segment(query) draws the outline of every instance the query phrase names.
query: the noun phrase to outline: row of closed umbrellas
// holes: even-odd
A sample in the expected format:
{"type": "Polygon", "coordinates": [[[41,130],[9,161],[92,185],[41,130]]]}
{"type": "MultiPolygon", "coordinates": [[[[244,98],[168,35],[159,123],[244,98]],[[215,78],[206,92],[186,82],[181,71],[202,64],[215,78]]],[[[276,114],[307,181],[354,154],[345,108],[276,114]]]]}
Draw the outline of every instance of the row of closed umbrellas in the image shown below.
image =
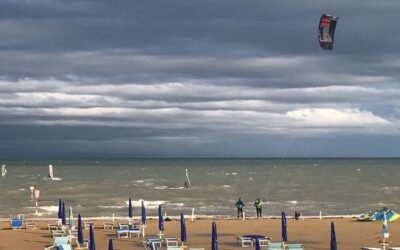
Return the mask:
{"type": "MultiPolygon", "coordinates": [[[[215,222],[212,222],[212,229],[211,250],[218,250],[217,230],[217,226],[215,222]]],[[[282,237],[282,241],[284,242],[288,241],[287,232],[287,227],[286,216],[283,211],[281,217],[282,237]]],[[[187,242],[187,235],[186,231],[185,218],[182,212],[180,216],[181,236],[181,242],[187,242]]],[[[59,203],[58,218],[62,220],[62,224],[66,225],[65,206],[64,202],[60,198],[59,203]]],[[[337,250],[336,236],[335,233],[334,223],[332,221],[331,225],[330,250],[337,250]]],[[[97,248],[95,247],[94,230],[93,225],[90,225],[89,238],[89,250],[94,250],[97,248]]],[[[82,223],[81,216],[79,213],[78,218],[78,240],[79,244],[83,244],[84,240],[83,241],[82,223]]],[[[159,205],[158,210],[158,216],[160,235],[164,230],[164,222],[161,205],[159,205]]],[[[141,216],[142,224],[146,224],[147,221],[146,216],[146,211],[143,200],[141,206],[141,216]]],[[[129,198],[128,207],[128,214],[129,218],[133,218],[133,210],[132,205],[131,198],[129,198]]],[[[72,207],[70,207],[69,227],[74,229],[74,225],[72,207]]],[[[255,246],[256,250],[260,250],[261,248],[259,238],[256,238],[256,242],[255,246]]],[[[109,250],[113,250],[113,244],[111,238],[109,241],[109,250]]]]}
{"type": "MultiPolygon", "coordinates": [[[[211,250],[218,250],[217,229],[216,223],[212,221],[212,231],[211,250]]],[[[282,241],[284,242],[288,241],[287,234],[287,228],[286,217],[284,212],[283,211],[281,216],[282,236],[282,241]]],[[[331,225],[330,244],[330,250],[337,250],[337,246],[335,230],[334,224],[332,221],[331,225]]],[[[255,248],[257,250],[261,250],[261,247],[260,242],[258,237],[256,237],[255,248]]]]}

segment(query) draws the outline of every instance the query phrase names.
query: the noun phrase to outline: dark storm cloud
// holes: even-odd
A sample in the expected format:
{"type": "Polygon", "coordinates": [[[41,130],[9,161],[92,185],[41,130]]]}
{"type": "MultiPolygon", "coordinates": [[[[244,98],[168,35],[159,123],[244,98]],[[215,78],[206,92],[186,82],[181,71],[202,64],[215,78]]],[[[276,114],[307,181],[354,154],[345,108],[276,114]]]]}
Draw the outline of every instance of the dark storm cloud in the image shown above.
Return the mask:
{"type": "MultiPolygon", "coordinates": [[[[399,124],[400,36],[398,29],[400,4],[396,1],[317,1],[313,0],[253,1],[186,1],[67,1],[0,1],[0,135],[3,155],[15,156],[19,153],[32,156],[47,156],[37,148],[43,146],[43,151],[56,156],[114,155],[137,156],[282,156],[273,146],[290,148],[288,140],[279,140],[284,136],[292,137],[295,142],[289,156],[326,155],[350,135],[355,137],[384,138],[389,135],[397,136],[399,124]],[[340,16],[336,34],[334,51],[321,51],[317,42],[317,24],[322,13],[340,16]],[[314,148],[298,150],[299,145],[312,141],[318,144],[314,148]],[[327,142],[320,138],[332,138],[327,142]]],[[[373,143],[366,143],[364,153],[374,152],[373,143]]],[[[331,155],[347,155],[346,149],[331,155]]],[[[387,147],[394,144],[389,139],[387,147]]]]}

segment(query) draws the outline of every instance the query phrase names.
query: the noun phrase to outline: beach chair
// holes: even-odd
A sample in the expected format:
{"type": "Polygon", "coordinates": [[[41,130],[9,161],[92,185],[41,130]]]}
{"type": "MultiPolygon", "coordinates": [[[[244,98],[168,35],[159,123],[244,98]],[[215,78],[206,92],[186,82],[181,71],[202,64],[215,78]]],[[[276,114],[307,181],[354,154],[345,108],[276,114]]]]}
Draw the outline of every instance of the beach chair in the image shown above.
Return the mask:
{"type": "Polygon", "coordinates": [[[303,250],[303,244],[286,244],[287,250],[303,250]]]}
{"type": "Polygon", "coordinates": [[[119,238],[129,238],[129,229],[117,229],[115,230],[116,234],[116,237],[119,238]]]}
{"type": "Polygon", "coordinates": [[[167,250],[183,250],[183,248],[181,247],[176,246],[172,247],[167,247],[167,250]]]}
{"type": "Polygon", "coordinates": [[[238,245],[239,245],[239,241],[241,242],[241,246],[244,247],[253,247],[253,238],[248,237],[238,236],[237,238],[236,236],[237,244],[238,245]]]}
{"type": "Polygon", "coordinates": [[[11,218],[10,225],[12,229],[22,229],[23,225],[23,221],[21,219],[17,218],[13,218],[12,220],[11,218]]]}
{"type": "Polygon", "coordinates": [[[95,223],[92,221],[84,221],[83,223],[84,229],[89,229],[91,224],[92,225],[94,226],[92,227],[95,227],[95,223]]]}
{"type": "Polygon", "coordinates": [[[72,246],[69,244],[61,244],[61,245],[46,247],[48,248],[44,248],[44,250],[73,250],[72,246]]]}
{"type": "Polygon", "coordinates": [[[128,232],[129,238],[132,238],[132,235],[135,235],[136,237],[140,237],[140,233],[141,233],[140,229],[136,229],[136,228],[134,229],[128,229],[128,232]]]}
{"type": "Polygon", "coordinates": [[[148,247],[149,247],[153,249],[157,249],[155,248],[160,247],[162,246],[162,242],[160,238],[158,237],[150,237],[152,238],[147,238],[144,242],[143,240],[143,244],[146,250],[147,248],[148,247]]]}
{"type": "Polygon", "coordinates": [[[165,238],[164,238],[167,248],[170,247],[178,247],[178,238],[172,237],[167,237],[165,238]]]}
{"type": "Polygon", "coordinates": [[[54,237],[52,243],[50,247],[45,248],[45,250],[55,249],[59,250],[60,249],[68,249],[68,245],[67,247],[68,244],[71,250],[72,250],[70,243],[70,238],[66,236],[61,236],[63,237],[54,237]],[[60,246],[64,246],[66,248],[61,248],[60,246]]]}
{"type": "Polygon", "coordinates": [[[32,221],[27,221],[29,222],[25,222],[25,228],[27,229],[31,229],[35,230],[36,228],[36,223],[32,221]]]}
{"type": "Polygon", "coordinates": [[[280,250],[284,249],[282,247],[282,243],[280,242],[269,242],[266,249],[269,250],[280,250]]]}
{"type": "Polygon", "coordinates": [[[113,230],[115,225],[113,222],[105,222],[104,221],[103,226],[104,231],[105,229],[109,229],[113,230]]]}
{"type": "Polygon", "coordinates": [[[260,246],[268,246],[268,245],[270,242],[271,238],[270,237],[267,237],[263,238],[259,238],[260,246]]]}

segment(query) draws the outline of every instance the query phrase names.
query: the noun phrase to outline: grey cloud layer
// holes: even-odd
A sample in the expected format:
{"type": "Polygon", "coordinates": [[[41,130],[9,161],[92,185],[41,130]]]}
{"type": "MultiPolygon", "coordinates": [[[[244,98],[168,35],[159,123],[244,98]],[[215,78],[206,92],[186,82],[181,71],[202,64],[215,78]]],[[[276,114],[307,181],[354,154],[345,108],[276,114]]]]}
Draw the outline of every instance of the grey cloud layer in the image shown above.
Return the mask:
{"type": "MultiPolygon", "coordinates": [[[[366,154],[374,149],[373,141],[379,141],[383,146],[387,135],[398,137],[400,101],[400,34],[398,30],[400,3],[396,1],[307,1],[185,1],[41,1],[1,1],[0,6],[0,135],[8,146],[2,145],[4,155],[15,155],[19,151],[28,155],[47,155],[33,149],[40,145],[51,151],[50,155],[59,155],[53,148],[59,146],[68,156],[79,155],[75,147],[87,147],[86,154],[105,154],[129,156],[132,151],[138,152],[134,156],[226,156],[237,154],[244,156],[275,156],[284,154],[273,146],[289,148],[288,155],[341,155],[329,151],[351,136],[369,137],[370,144],[366,144],[366,154]],[[334,52],[320,51],[316,40],[318,19],[322,13],[340,15],[334,52]],[[314,148],[299,150],[297,144],[316,142],[327,151],[314,148]],[[290,139],[282,140],[284,136],[293,137],[293,146],[290,139]]],[[[387,148],[393,146],[393,142],[388,140],[387,148]]]]}

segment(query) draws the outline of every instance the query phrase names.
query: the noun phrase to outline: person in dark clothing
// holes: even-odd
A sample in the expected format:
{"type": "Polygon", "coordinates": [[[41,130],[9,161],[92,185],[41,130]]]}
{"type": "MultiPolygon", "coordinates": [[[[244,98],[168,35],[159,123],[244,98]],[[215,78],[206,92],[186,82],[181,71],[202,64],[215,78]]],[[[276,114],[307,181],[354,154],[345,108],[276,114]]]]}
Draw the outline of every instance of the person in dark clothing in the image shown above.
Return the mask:
{"type": "Polygon", "coordinates": [[[257,218],[262,218],[262,201],[258,198],[257,198],[254,204],[255,208],[256,206],[257,218]]]}
{"type": "Polygon", "coordinates": [[[299,220],[300,216],[301,216],[300,212],[296,211],[295,212],[295,217],[294,215],[295,220],[299,220]]]}
{"type": "Polygon", "coordinates": [[[237,207],[237,211],[238,213],[237,218],[243,218],[243,210],[244,204],[241,199],[240,197],[239,199],[236,203],[235,206],[237,207]]]}

